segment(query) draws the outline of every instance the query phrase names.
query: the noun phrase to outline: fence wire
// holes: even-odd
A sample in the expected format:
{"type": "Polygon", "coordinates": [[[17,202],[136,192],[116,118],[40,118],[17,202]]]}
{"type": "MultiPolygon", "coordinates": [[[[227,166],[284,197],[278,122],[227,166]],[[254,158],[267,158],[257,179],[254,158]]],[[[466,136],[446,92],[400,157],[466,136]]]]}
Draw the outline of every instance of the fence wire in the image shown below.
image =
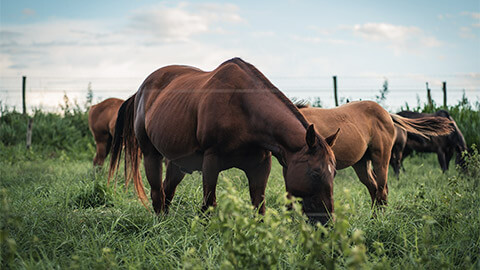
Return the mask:
{"type": "MultiPolygon", "coordinates": [[[[443,104],[442,82],[447,81],[447,101],[449,105],[457,104],[464,96],[471,102],[480,102],[480,76],[476,74],[464,74],[460,75],[433,75],[357,76],[337,76],[337,88],[339,103],[356,100],[374,100],[381,101],[383,106],[390,110],[396,110],[408,103],[411,107],[427,103],[427,94],[425,80],[429,79],[429,86],[433,100],[439,105],[443,104]],[[384,100],[379,100],[385,81],[388,85],[384,100]]],[[[68,96],[69,102],[81,105],[85,103],[88,91],[92,90],[94,104],[106,98],[113,97],[125,99],[135,93],[144,78],[112,78],[78,77],[67,78],[59,77],[27,77],[26,84],[26,96],[27,110],[40,109],[50,111],[58,111],[65,101],[63,97],[68,96]]],[[[275,85],[291,99],[312,101],[325,107],[334,107],[334,100],[332,76],[298,76],[294,77],[284,76],[271,76],[271,81],[275,85]]],[[[22,77],[0,77],[0,105],[4,108],[21,110],[22,102],[22,77]]]]}

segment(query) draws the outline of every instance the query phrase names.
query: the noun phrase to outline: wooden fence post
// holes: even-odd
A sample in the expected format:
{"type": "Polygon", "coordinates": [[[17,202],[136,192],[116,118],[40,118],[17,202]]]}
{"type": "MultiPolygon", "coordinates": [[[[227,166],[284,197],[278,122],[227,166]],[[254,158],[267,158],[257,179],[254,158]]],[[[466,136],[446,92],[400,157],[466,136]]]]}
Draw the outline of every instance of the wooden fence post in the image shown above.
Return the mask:
{"type": "Polygon", "coordinates": [[[32,140],[32,136],[33,122],[33,118],[31,118],[29,117],[28,121],[26,137],[26,146],[27,150],[30,149],[32,140]]]}
{"type": "Polygon", "coordinates": [[[431,90],[428,85],[428,82],[426,82],[427,95],[428,105],[429,107],[433,107],[433,104],[431,96],[431,90]]]}
{"type": "Polygon", "coordinates": [[[443,91],[443,104],[444,108],[447,108],[447,93],[446,80],[445,82],[444,80],[442,89],[443,91]]]}
{"type": "Polygon", "coordinates": [[[26,76],[23,76],[22,79],[22,100],[23,110],[23,114],[26,114],[26,92],[25,94],[26,88],[26,76]]]}
{"type": "Polygon", "coordinates": [[[338,103],[337,86],[337,76],[333,76],[333,80],[334,94],[335,106],[336,106],[340,105],[338,103]]]}

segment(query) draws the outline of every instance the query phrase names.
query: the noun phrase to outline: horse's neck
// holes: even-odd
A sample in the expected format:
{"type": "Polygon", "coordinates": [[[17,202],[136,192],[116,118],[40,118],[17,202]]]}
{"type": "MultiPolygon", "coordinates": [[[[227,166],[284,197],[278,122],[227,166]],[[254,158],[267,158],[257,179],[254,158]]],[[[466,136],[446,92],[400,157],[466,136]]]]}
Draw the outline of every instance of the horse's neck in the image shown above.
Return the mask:
{"type": "Polygon", "coordinates": [[[260,144],[266,149],[272,152],[272,154],[278,158],[280,162],[284,162],[288,161],[290,155],[298,151],[304,147],[306,143],[305,139],[306,133],[306,129],[302,123],[288,106],[280,99],[273,94],[267,95],[248,94],[247,100],[251,105],[251,124],[254,134],[259,137],[260,144]]]}

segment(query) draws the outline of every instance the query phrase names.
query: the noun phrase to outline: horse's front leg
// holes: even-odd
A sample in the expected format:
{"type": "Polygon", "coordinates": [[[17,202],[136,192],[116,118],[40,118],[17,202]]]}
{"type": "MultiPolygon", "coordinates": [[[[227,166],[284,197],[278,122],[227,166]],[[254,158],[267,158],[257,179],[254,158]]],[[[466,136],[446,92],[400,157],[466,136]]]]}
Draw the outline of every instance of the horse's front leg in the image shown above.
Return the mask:
{"type": "Polygon", "coordinates": [[[444,173],[448,170],[448,167],[446,161],[445,153],[442,149],[438,149],[437,152],[438,161],[439,161],[443,174],[444,173]]]}
{"type": "Polygon", "coordinates": [[[216,188],[218,177],[220,170],[220,158],[216,155],[212,153],[205,152],[202,168],[203,179],[203,194],[204,192],[203,198],[202,211],[206,211],[210,206],[216,206],[216,188]]]}

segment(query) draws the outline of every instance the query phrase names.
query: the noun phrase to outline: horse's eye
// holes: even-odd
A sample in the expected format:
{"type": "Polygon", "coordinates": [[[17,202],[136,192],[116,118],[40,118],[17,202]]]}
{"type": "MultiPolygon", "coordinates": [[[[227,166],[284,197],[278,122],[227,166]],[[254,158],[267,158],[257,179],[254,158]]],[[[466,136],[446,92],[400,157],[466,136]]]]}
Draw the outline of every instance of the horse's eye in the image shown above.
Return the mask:
{"type": "Polygon", "coordinates": [[[320,173],[317,171],[311,171],[310,174],[311,177],[316,180],[321,180],[321,178],[322,178],[320,173]]]}

